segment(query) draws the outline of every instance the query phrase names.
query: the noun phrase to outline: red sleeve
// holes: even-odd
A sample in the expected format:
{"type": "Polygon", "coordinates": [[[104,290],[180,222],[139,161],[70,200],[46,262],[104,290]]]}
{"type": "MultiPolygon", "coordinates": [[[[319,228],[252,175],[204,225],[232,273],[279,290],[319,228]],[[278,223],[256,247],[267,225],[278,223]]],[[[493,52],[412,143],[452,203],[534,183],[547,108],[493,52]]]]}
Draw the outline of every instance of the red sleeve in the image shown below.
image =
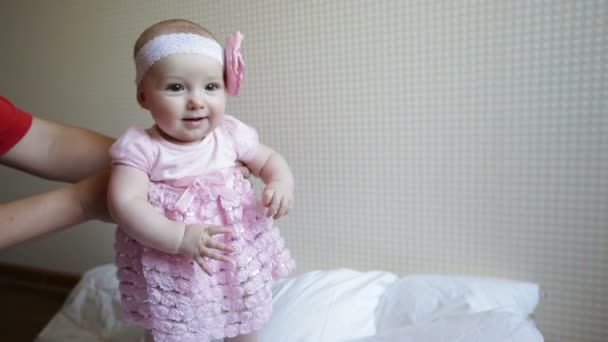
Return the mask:
{"type": "Polygon", "coordinates": [[[8,151],[20,141],[30,128],[32,123],[32,115],[19,109],[4,97],[0,96],[0,155],[2,155],[8,151]]]}

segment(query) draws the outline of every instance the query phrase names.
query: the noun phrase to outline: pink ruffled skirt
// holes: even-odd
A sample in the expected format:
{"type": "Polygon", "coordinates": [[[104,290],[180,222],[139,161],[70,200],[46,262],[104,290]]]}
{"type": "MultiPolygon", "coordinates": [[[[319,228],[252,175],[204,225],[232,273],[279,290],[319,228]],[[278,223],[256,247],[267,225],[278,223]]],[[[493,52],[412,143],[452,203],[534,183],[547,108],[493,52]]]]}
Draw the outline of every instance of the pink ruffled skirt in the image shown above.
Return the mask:
{"type": "Polygon", "coordinates": [[[232,256],[234,264],[209,260],[213,273],[210,277],[189,257],[167,254],[141,245],[119,228],[116,234],[115,250],[120,293],[124,311],[128,319],[146,328],[156,341],[206,341],[245,334],[258,330],[270,317],[272,309],[272,282],[278,278],[285,276],[296,267],[272,219],[265,216],[265,210],[256,198],[249,182],[235,168],[215,173],[212,178],[205,175],[197,178],[196,184],[189,186],[187,190],[163,183],[152,183],[148,200],[168,218],[188,224],[205,223],[234,227],[234,235],[213,237],[232,244],[236,251],[232,256]]]}

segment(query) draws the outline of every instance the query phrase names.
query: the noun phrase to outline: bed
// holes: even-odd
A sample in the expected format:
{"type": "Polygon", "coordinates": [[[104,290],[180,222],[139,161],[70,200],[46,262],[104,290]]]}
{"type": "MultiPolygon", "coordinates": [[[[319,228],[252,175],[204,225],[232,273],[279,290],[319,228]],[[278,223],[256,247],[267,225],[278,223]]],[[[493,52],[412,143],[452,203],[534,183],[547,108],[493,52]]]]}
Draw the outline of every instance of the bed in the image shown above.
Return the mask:
{"type": "MultiPolygon", "coordinates": [[[[321,342],[349,341],[354,342],[414,341],[439,342],[473,341],[486,342],[543,342],[543,338],[532,317],[541,297],[539,284],[506,279],[425,274],[401,276],[383,271],[362,272],[350,269],[329,270],[309,272],[279,281],[273,288],[273,317],[260,333],[260,341],[321,342]]],[[[108,264],[96,267],[85,273],[64,304],[37,337],[37,342],[66,341],[143,341],[143,330],[123,321],[119,299],[115,265],[108,264]]]]}

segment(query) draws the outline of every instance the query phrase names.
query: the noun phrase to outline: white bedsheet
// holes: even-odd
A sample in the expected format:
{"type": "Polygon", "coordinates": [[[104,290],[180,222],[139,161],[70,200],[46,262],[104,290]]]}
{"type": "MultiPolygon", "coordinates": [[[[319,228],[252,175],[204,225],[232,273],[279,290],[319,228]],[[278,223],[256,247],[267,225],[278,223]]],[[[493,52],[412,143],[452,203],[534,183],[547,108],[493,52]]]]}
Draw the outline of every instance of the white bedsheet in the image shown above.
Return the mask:
{"type": "MultiPolygon", "coordinates": [[[[543,338],[530,317],[538,303],[540,291],[537,284],[500,279],[427,275],[414,275],[401,278],[390,272],[362,272],[346,269],[315,271],[281,281],[274,286],[273,313],[272,319],[260,332],[260,342],[337,342],[341,341],[366,342],[378,341],[447,342],[471,341],[488,342],[541,342],[543,338]]],[[[143,330],[123,322],[119,299],[114,265],[104,265],[86,272],[61,309],[38,336],[38,342],[73,341],[130,341],[143,341],[143,330]]]]}

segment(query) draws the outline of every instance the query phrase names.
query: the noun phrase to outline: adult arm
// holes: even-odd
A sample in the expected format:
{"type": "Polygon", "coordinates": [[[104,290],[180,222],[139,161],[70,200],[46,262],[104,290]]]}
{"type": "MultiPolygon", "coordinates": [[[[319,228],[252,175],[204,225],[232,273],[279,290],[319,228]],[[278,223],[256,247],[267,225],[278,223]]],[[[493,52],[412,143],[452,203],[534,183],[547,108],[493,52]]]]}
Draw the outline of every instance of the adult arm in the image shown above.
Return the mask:
{"type": "Polygon", "coordinates": [[[0,163],[47,179],[60,181],[75,182],[97,173],[101,170],[110,168],[110,158],[108,151],[114,139],[86,129],[60,124],[34,117],[30,128],[23,138],[5,154],[0,157],[0,163]]]}
{"type": "Polygon", "coordinates": [[[74,182],[89,177],[77,183],[66,187],[14,201],[0,204],[0,248],[10,246],[34,237],[50,233],[87,220],[96,218],[108,220],[105,195],[110,171],[101,169],[109,169],[109,157],[107,151],[113,140],[107,137],[88,130],[58,124],[34,117],[24,112],[0,96],[0,117],[5,125],[2,130],[4,142],[2,152],[9,150],[0,156],[0,163],[49,179],[74,182]]]}
{"type": "Polygon", "coordinates": [[[109,219],[105,203],[105,195],[110,171],[105,171],[80,182],[51,191],[7,203],[0,204],[0,249],[40,236],[55,232],[74,225],[82,223],[92,218],[102,218],[109,219]]]}

